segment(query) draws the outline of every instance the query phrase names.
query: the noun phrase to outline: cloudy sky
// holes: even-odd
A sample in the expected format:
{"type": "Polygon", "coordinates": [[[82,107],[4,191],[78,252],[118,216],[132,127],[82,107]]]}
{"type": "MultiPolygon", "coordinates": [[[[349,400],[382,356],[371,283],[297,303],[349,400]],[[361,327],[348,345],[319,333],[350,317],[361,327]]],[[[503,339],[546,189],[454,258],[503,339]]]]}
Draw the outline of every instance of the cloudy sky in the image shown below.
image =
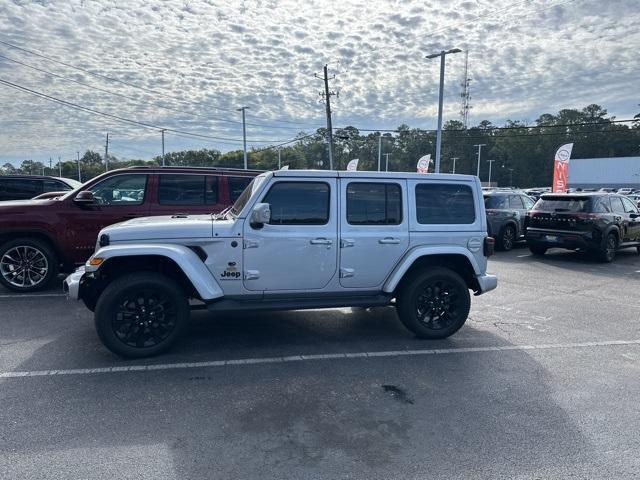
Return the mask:
{"type": "MultiPolygon", "coordinates": [[[[240,148],[242,135],[239,106],[247,106],[248,144],[256,147],[293,138],[298,131],[310,131],[324,124],[324,105],[318,101],[323,83],[314,76],[326,62],[335,76],[331,87],[341,93],[333,105],[335,126],[354,125],[361,128],[394,128],[403,122],[415,127],[432,128],[436,125],[439,61],[423,59],[425,54],[454,47],[468,50],[471,82],[471,124],[487,118],[498,125],[507,119],[534,120],[539,114],[598,102],[619,118],[629,118],[640,111],[640,0],[404,0],[400,1],[350,0],[234,0],[131,0],[59,1],[0,0],[0,81],[13,84],[0,83],[0,163],[75,157],[76,150],[103,150],[105,133],[111,133],[110,152],[120,158],[149,158],[161,152],[160,131],[84,111],[79,111],[17,88],[23,88],[110,115],[151,125],[216,138],[187,138],[173,132],[166,133],[166,151],[188,148],[217,148],[223,151],[240,148]]],[[[458,119],[460,83],[463,77],[464,54],[455,54],[447,59],[445,119],[458,119]]]]}

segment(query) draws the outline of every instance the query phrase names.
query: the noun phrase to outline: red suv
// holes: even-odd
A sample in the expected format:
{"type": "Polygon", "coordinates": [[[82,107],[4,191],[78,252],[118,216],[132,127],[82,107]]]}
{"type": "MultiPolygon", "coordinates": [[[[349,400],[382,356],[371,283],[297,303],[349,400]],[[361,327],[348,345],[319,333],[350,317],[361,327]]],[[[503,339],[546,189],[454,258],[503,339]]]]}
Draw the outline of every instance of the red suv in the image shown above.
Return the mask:
{"type": "Polygon", "coordinates": [[[136,217],[196,213],[218,213],[234,202],[258,171],[223,169],[176,167],[134,167],[107,172],[91,180],[75,190],[55,198],[0,202],[0,283],[10,290],[22,292],[39,290],[60,272],[71,271],[78,264],[82,264],[94,250],[98,233],[103,227],[136,217]]]}

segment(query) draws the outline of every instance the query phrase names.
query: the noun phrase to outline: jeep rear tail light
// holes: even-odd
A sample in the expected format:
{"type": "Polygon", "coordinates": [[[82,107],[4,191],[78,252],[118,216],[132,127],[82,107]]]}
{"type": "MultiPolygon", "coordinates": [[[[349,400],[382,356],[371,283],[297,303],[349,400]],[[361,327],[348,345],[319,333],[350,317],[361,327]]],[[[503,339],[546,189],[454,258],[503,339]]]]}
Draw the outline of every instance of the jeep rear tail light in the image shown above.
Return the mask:
{"type": "Polygon", "coordinates": [[[484,247],[483,252],[485,257],[489,257],[494,254],[495,246],[495,239],[492,237],[487,236],[484,240],[484,247]]]}

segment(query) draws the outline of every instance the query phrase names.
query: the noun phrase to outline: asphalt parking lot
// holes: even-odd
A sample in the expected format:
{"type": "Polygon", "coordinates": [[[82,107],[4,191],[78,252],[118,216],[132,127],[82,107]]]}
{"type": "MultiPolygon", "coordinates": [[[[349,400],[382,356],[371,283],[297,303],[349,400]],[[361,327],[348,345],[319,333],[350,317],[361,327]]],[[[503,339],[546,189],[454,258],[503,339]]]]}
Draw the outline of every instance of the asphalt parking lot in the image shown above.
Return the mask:
{"type": "Polygon", "coordinates": [[[640,296],[640,257],[632,250],[621,252],[613,264],[599,264],[573,252],[553,251],[542,259],[531,257],[526,247],[493,256],[488,270],[499,275],[499,290],[474,299],[470,319],[460,332],[446,341],[427,342],[415,339],[399,324],[391,307],[366,310],[337,309],[210,318],[203,312],[196,312],[186,338],[168,354],[150,360],[126,361],[114,356],[101,346],[93,330],[92,315],[80,304],[67,301],[57,288],[27,297],[0,291],[0,479],[91,478],[182,479],[291,478],[356,479],[493,478],[637,478],[640,471],[640,296]]]}

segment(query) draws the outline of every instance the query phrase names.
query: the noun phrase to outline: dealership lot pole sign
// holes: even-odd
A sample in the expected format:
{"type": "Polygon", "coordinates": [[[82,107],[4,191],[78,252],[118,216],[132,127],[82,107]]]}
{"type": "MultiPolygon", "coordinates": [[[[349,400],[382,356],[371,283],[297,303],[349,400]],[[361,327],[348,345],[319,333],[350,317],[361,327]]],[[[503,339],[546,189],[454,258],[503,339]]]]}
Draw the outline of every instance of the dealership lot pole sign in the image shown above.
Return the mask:
{"type": "Polygon", "coordinates": [[[553,179],[552,192],[557,193],[566,193],[568,176],[568,168],[572,150],[573,143],[560,145],[555,154],[554,161],[554,174],[553,179]]]}

